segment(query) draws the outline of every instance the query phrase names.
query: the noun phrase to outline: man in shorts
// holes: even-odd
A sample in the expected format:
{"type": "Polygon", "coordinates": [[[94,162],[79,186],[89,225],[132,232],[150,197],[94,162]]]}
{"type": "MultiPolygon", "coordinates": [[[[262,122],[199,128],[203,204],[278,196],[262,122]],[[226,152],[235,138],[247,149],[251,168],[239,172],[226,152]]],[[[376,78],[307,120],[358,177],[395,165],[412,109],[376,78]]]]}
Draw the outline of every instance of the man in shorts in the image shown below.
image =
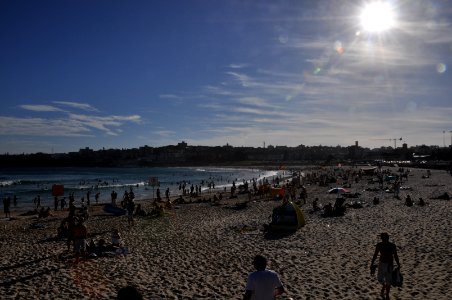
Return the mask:
{"type": "Polygon", "coordinates": [[[280,295],[285,292],[284,288],[281,282],[277,273],[271,270],[266,269],[267,263],[266,258],[260,255],[256,255],[253,261],[254,266],[257,271],[253,272],[249,274],[246,286],[246,291],[243,297],[243,300],[273,300],[276,296],[280,295]]]}
{"type": "Polygon", "coordinates": [[[382,242],[377,243],[371,264],[371,270],[378,255],[380,254],[377,277],[378,281],[382,284],[381,295],[383,297],[385,297],[385,299],[389,299],[389,294],[391,286],[392,275],[393,267],[393,260],[395,259],[398,268],[400,268],[399,258],[397,254],[396,245],[393,243],[389,242],[389,233],[381,233],[380,235],[382,242]]]}

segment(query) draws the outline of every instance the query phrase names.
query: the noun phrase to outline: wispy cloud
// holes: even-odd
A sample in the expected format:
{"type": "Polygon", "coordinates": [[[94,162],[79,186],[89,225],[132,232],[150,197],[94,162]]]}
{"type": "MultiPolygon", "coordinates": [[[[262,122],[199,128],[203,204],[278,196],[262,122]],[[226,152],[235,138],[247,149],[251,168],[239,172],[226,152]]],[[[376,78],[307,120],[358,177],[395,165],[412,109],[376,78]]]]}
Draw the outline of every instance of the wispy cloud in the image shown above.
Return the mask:
{"type": "Polygon", "coordinates": [[[226,74],[230,75],[240,82],[240,84],[244,87],[249,87],[253,85],[253,80],[247,75],[242,73],[232,72],[226,72],[226,74]]]}
{"type": "Polygon", "coordinates": [[[93,136],[90,129],[80,122],[74,120],[60,119],[30,118],[8,117],[0,116],[0,135],[5,135],[12,136],[10,135],[38,136],[81,137],[88,137],[93,136]]]}
{"type": "Polygon", "coordinates": [[[249,66],[249,64],[243,63],[239,64],[231,64],[230,63],[229,68],[234,69],[240,69],[245,68],[249,66]]]}
{"type": "Polygon", "coordinates": [[[92,128],[100,130],[109,135],[115,136],[122,132],[120,129],[113,129],[116,127],[120,127],[126,122],[131,122],[138,123],[141,121],[141,117],[139,115],[123,116],[104,116],[104,117],[88,115],[73,114],[69,114],[69,118],[73,121],[81,124],[87,128],[92,128]]]}
{"type": "Polygon", "coordinates": [[[156,134],[161,137],[168,137],[172,136],[177,132],[170,130],[157,130],[152,133],[156,134]]]}
{"type": "Polygon", "coordinates": [[[92,112],[96,112],[99,110],[89,104],[85,103],[72,102],[66,101],[53,101],[53,103],[58,104],[65,106],[69,106],[70,107],[79,109],[92,112]]]}
{"type": "Polygon", "coordinates": [[[183,97],[178,95],[170,94],[163,94],[159,95],[159,98],[164,99],[172,99],[179,100],[183,99],[183,97]]]}
{"type": "Polygon", "coordinates": [[[58,112],[63,111],[59,108],[54,106],[48,105],[20,105],[21,108],[26,110],[38,112],[58,112]]]}
{"type": "MultiPolygon", "coordinates": [[[[0,116],[0,135],[15,135],[32,136],[36,137],[40,136],[71,137],[94,137],[97,133],[93,130],[97,130],[111,136],[116,136],[124,132],[120,127],[127,123],[134,123],[138,124],[142,121],[141,116],[135,115],[117,116],[119,115],[101,116],[90,114],[78,114],[49,105],[20,105],[21,108],[30,111],[41,113],[60,112],[57,116],[49,115],[38,118],[34,117],[12,117],[0,116]]],[[[95,108],[88,104],[69,102],[54,101],[53,103],[62,105],[87,111],[98,112],[95,108]]]]}

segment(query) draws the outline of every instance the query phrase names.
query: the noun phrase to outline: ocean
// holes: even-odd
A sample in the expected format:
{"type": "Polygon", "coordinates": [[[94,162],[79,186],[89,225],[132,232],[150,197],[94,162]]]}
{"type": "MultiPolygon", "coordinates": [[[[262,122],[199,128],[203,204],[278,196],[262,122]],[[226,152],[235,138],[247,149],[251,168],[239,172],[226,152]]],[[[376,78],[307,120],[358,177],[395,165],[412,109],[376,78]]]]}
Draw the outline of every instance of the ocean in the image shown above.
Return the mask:
{"type": "Polygon", "coordinates": [[[95,204],[95,194],[99,193],[99,203],[110,202],[110,194],[114,189],[118,194],[119,200],[124,192],[133,189],[137,201],[154,197],[157,186],[151,186],[151,182],[158,182],[162,197],[168,187],[172,196],[182,194],[178,186],[185,181],[189,188],[191,184],[200,186],[206,194],[209,189],[209,183],[214,183],[216,189],[231,187],[234,180],[237,184],[254,179],[259,180],[267,179],[271,180],[277,176],[282,175],[282,171],[251,168],[188,167],[172,167],[170,168],[28,168],[0,169],[0,198],[9,196],[13,199],[14,194],[17,198],[17,205],[11,204],[13,210],[29,210],[35,208],[34,199],[39,195],[41,199],[41,206],[48,206],[53,209],[52,185],[57,184],[64,186],[64,197],[68,197],[69,193],[74,193],[76,205],[80,205],[82,196],[86,199],[88,191],[90,191],[90,202],[95,204]]]}

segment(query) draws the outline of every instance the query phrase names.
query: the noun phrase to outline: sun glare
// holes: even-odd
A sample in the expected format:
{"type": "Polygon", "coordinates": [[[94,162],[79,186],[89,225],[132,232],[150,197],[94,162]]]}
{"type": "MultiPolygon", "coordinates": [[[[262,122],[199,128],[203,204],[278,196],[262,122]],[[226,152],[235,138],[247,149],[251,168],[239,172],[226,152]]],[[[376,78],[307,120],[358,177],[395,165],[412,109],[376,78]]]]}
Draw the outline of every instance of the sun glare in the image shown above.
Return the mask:
{"type": "Polygon", "coordinates": [[[393,27],[395,23],[395,15],[394,11],[392,7],[389,3],[385,2],[374,2],[366,5],[363,9],[360,16],[361,25],[364,31],[373,32],[377,33],[385,31],[393,27]]]}

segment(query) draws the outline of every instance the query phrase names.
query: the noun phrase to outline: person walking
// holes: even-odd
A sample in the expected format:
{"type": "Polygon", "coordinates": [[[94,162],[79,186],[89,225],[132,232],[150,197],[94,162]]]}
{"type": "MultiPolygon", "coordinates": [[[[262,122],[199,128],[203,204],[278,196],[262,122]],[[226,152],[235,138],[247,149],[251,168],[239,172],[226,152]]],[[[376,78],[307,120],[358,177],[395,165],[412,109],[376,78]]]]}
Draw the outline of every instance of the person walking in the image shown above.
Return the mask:
{"type": "Polygon", "coordinates": [[[394,189],[394,198],[401,200],[400,199],[400,195],[399,197],[401,184],[399,180],[400,179],[396,179],[396,180],[393,187],[394,189]]]}
{"type": "Polygon", "coordinates": [[[249,274],[247,281],[245,294],[243,296],[243,300],[273,300],[277,296],[283,294],[285,290],[281,282],[277,273],[271,270],[266,269],[267,265],[267,259],[260,255],[256,255],[253,260],[253,264],[256,270],[256,271],[249,274]]]}
{"type": "Polygon", "coordinates": [[[382,242],[377,243],[373,257],[371,263],[371,274],[375,268],[374,263],[379,254],[379,260],[377,277],[378,281],[382,284],[381,292],[381,296],[388,300],[391,286],[393,266],[393,259],[397,264],[397,266],[400,270],[400,265],[399,258],[397,253],[396,244],[389,242],[389,233],[381,233],[380,235],[382,242]]]}

